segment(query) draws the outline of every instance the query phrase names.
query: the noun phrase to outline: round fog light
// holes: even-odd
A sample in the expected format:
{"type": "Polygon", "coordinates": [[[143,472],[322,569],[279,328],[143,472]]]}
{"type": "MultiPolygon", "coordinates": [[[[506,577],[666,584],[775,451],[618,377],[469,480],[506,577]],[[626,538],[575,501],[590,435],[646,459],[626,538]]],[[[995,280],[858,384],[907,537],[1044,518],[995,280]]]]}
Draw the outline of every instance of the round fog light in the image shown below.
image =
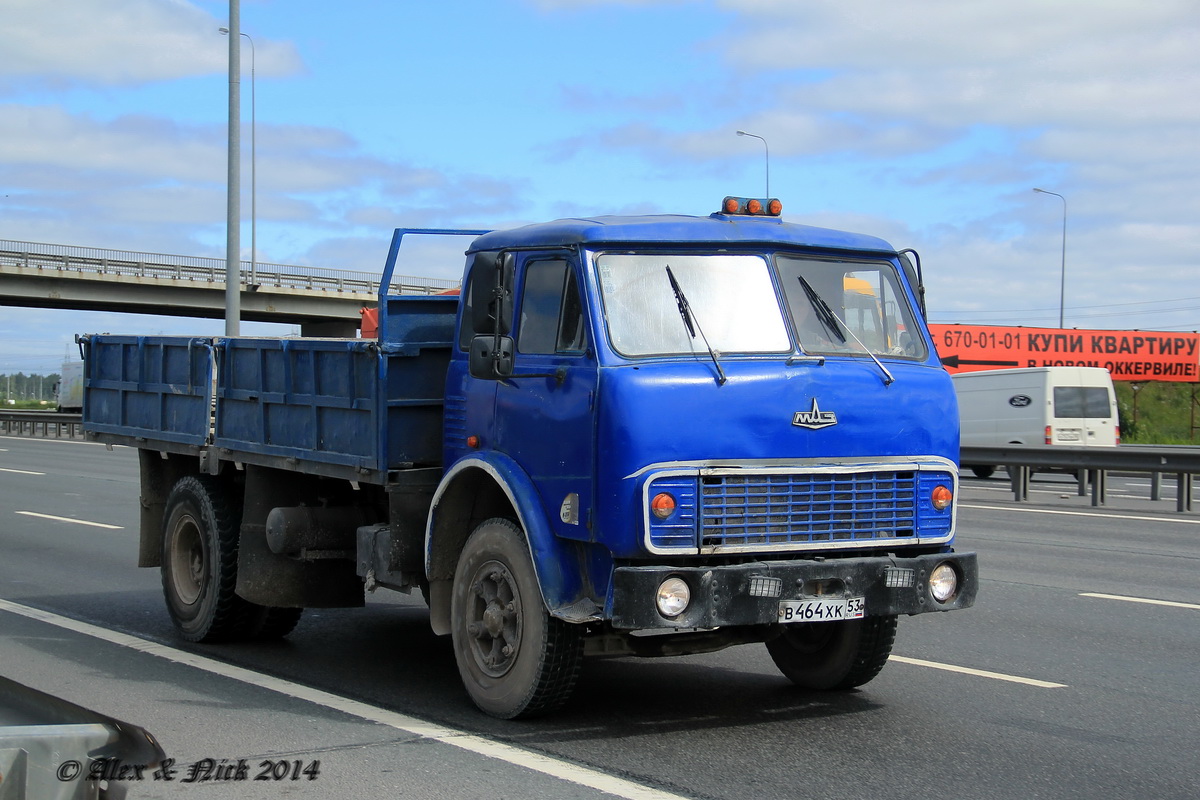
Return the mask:
{"type": "Polygon", "coordinates": [[[690,602],[690,590],[686,582],[679,578],[673,577],[662,582],[658,588],[656,601],[659,612],[665,617],[676,617],[685,610],[690,602]]]}
{"type": "Polygon", "coordinates": [[[929,588],[934,600],[944,603],[953,598],[956,594],[958,577],[954,568],[948,563],[941,563],[932,570],[929,579],[929,588]]]}

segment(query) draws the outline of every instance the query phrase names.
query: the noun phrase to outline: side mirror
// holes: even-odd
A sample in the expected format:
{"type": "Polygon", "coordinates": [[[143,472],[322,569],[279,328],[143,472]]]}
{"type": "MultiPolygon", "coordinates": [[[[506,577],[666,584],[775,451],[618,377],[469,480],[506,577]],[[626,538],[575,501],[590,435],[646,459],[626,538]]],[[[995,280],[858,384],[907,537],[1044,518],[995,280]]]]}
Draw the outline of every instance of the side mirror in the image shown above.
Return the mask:
{"type": "Polygon", "coordinates": [[[512,253],[479,252],[475,256],[470,278],[470,293],[472,309],[472,329],[477,334],[498,332],[502,334],[508,334],[513,309],[512,290],[514,263],[512,253]]]}
{"type": "Polygon", "coordinates": [[[482,334],[472,337],[469,354],[469,374],[476,379],[493,380],[503,379],[512,375],[514,343],[512,337],[489,334],[482,334]]]}

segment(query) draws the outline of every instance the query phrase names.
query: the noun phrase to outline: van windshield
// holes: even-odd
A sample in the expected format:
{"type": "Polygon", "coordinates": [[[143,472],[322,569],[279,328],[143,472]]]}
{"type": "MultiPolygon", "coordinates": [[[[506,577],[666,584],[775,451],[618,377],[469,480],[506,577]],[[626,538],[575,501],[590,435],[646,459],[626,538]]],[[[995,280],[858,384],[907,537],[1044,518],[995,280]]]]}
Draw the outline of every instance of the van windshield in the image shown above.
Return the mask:
{"type": "Polygon", "coordinates": [[[669,266],[697,324],[710,345],[719,353],[791,353],[792,347],[766,259],[762,255],[605,253],[595,256],[610,341],[617,352],[627,357],[682,354],[710,355],[701,337],[691,337],[666,270],[669,266]]]}
{"type": "Polygon", "coordinates": [[[775,257],[781,283],[800,345],[806,352],[852,354],[866,349],[877,356],[923,359],[928,355],[916,319],[903,292],[894,266],[889,262],[852,262],[816,259],[780,254],[775,257]],[[838,320],[849,328],[853,335],[842,338],[830,332],[829,325],[820,319],[807,290],[806,285],[829,306],[838,320]]]}

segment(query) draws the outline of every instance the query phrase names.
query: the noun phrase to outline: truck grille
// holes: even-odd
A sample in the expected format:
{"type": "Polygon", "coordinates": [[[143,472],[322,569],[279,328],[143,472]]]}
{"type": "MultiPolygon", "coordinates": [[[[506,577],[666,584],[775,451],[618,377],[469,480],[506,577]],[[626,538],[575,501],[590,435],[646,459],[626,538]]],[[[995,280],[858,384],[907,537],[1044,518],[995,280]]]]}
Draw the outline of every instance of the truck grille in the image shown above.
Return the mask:
{"type": "Polygon", "coordinates": [[[915,473],[863,474],[772,475],[706,477],[701,479],[701,545],[724,547],[761,544],[782,544],[879,539],[913,535],[915,526],[915,473]]]}
{"type": "Polygon", "coordinates": [[[852,547],[865,543],[949,535],[952,515],[919,507],[918,497],[926,497],[938,481],[954,488],[951,475],[945,471],[893,470],[823,471],[788,473],[744,473],[691,476],[673,475],[651,480],[650,497],[659,491],[671,491],[680,503],[676,515],[668,521],[648,520],[652,548],[700,547],[705,553],[734,550],[745,552],[787,549],[852,547]],[[684,490],[689,485],[696,487],[694,493],[684,490]]]}

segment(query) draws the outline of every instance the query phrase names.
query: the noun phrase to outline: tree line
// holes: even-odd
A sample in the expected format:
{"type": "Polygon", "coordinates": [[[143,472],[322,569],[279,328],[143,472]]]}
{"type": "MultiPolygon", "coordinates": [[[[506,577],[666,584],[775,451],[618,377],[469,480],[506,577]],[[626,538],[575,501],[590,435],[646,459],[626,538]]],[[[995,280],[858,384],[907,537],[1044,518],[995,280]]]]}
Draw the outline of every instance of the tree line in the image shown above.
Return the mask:
{"type": "Polygon", "coordinates": [[[55,398],[54,390],[60,379],[60,373],[41,374],[37,373],[29,374],[19,373],[0,373],[0,397],[4,398],[5,403],[10,405],[19,402],[36,402],[45,401],[52,402],[55,398]]]}

